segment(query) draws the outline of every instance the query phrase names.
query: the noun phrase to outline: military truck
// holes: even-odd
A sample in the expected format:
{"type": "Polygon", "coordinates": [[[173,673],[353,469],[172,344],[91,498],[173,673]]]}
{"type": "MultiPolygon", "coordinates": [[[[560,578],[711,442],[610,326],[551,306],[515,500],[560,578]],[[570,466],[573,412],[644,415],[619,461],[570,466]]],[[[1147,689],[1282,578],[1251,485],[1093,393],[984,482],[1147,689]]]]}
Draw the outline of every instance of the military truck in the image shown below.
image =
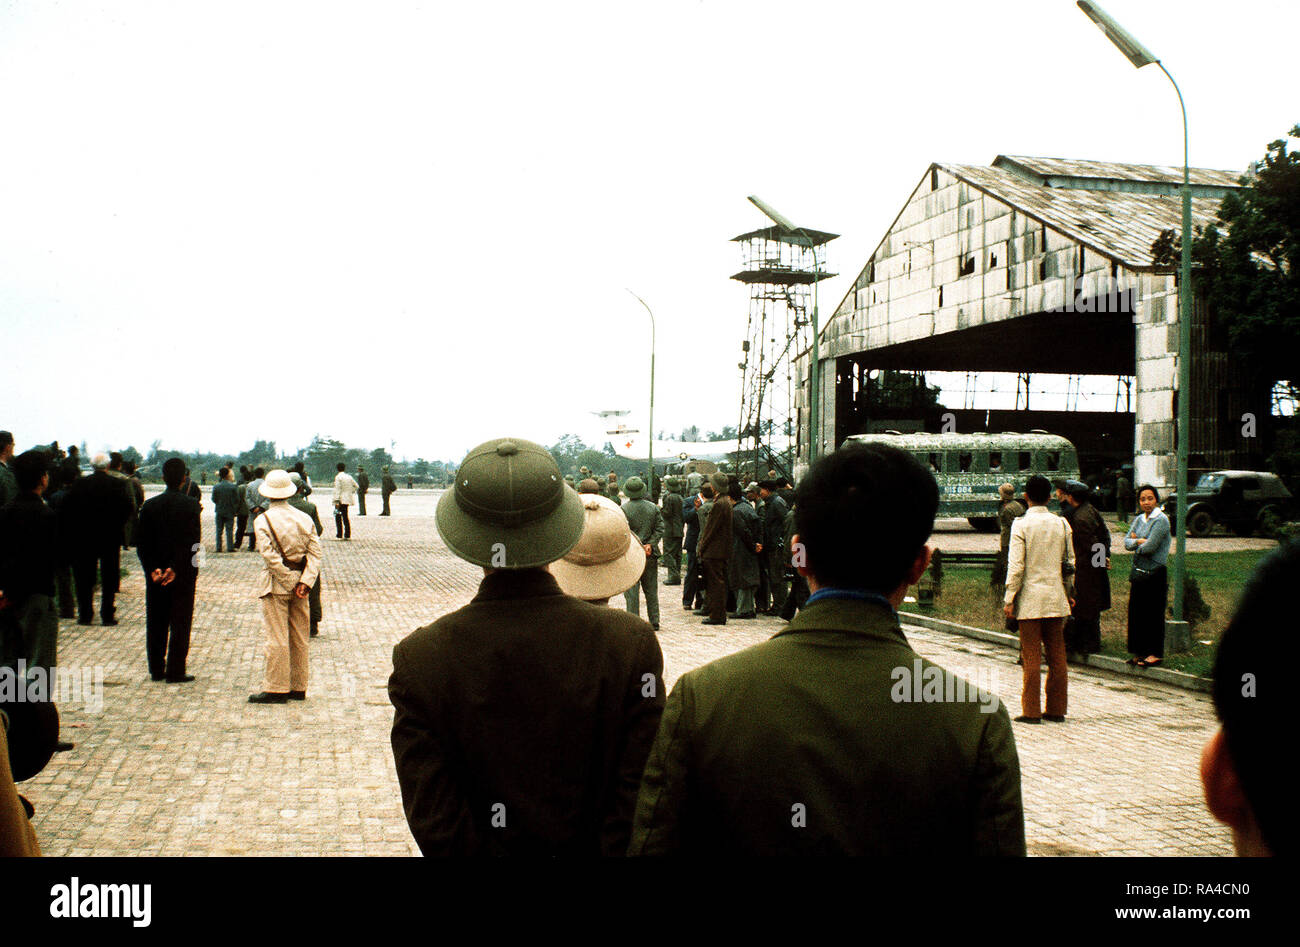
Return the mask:
{"type": "MultiPolygon", "coordinates": [[[[1293,496],[1277,475],[1267,472],[1232,470],[1219,470],[1202,474],[1188,494],[1187,529],[1190,536],[1201,537],[1208,535],[1216,525],[1222,524],[1239,536],[1251,536],[1256,530],[1265,531],[1270,520],[1280,522],[1296,518],[1300,511],[1293,496]]],[[[1176,513],[1177,495],[1172,492],[1164,501],[1163,510],[1173,523],[1176,513]]]]}

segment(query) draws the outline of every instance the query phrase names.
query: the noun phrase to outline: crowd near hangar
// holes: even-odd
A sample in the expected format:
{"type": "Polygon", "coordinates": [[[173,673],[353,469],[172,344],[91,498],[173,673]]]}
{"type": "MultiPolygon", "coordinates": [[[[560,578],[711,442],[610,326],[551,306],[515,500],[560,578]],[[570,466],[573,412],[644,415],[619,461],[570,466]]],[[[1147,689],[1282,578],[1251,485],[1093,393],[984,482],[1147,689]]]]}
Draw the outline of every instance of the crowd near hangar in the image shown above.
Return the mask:
{"type": "MultiPolygon", "coordinates": [[[[939,411],[926,414],[914,405],[873,398],[873,380],[882,371],[940,371],[1117,376],[1131,388],[1115,412],[1015,410],[988,411],[949,408],[959,432],[1047,430],[1075,441],[1082,462],[1095,468],[1133,463],[1136,482],[1168,487],[1175,482],[1178,327],[1177,267],[1156,264],[1151,247],[1163,231],[1180,228],[1182,168],[999,155],[989,167],[934,163],[928,168],[823,329],[820,350],[821,450],[831,450],[850,435],[888,429],[941,431],[939,411]]],[[[1268,393],[1250,389],[1245,372],[1228,357],[1226,335],[1198,296],[1193,299],[1190,454],[1193,468],[1248,468],[1262,465],[1260,439],[1243,436],[1243,416],[1268,419],[1268,393]]],[[[1240,184],[1236,172],[1194,168],[1190,172],[1193,226],[1212,225],[1221,199],[1240,184]]],[[[798,366],[800,460],[807,462],[808,353],[798,366]]]]}

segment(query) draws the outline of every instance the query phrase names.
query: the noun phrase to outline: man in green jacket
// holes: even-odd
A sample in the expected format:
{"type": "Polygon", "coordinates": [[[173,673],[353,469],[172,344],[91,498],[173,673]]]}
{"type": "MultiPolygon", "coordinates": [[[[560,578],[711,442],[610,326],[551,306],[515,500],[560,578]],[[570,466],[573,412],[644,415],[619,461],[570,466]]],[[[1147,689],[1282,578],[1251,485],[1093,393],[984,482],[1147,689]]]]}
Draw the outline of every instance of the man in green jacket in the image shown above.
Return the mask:
{"type": "MultiPolygon", "coordinates": [[[[308,489],[301,475],[295,472],[290,474],[290,479],[299,491],[288,500],[289,505],[308,515],[318,536],[323,533],[323,525],[319,517],[317,505],[306,499],[308,489]]],[[[310,622],[309,637],[319,636],[319,624],[323,617],[323,610],[321,594],[321,579],[319,573],[309,592],[309,618],[310,622]]]]}
{"type": "Polygon", "coordinates": [[[1018,758],[1007,712],[991,689],[979,689],[915,654],[900,628],[896,608],[927,567],[939,491],[932,475],[910,454],[884,444],[845,447],[818,462],[798,488],[796,543],[812,595],[799,615],[773,639],[686,673],[670,694],[642,780],[628,853],[935,856],[1024,855],[1025,845],[1018,758]]]}
{"type": "Polygon", "coordinates": [[[681,559],[684,524],[683,515],[683,498],[680,492],[683,486],[681,479],[676,477],[670,477],[665,482],[667,489],[661,496],[660,505],[665,526],[663,554],[667,569],[667,574],[664,584],[668,586],[681,584],[681,559]]]}
{"type": "Polygon", "coordinates": [[[637,536],[646,553],[646,565],[638,584],[633,586],[624,593],[627,612],[639,616],[640,590],[645,591],[648,622],[655,631],[659,629],[659,610],[657,578],[659,553],[659,544],[665,533],[664,517],[658,507],[650,500],[645,497],[646,487],[641,478],[633,476],[625,482],[624,491],[629,499],[621,505],[632,532],[637,536]]]}
{"type": "Polygon", "coordinates": [[[382,509],[380,516],[391,516],[390,503],[390,497],[397,490],[397,486],[390,474],[389,466],[382,466],[382,473],[381,489],[382,495],[382,509]]]}

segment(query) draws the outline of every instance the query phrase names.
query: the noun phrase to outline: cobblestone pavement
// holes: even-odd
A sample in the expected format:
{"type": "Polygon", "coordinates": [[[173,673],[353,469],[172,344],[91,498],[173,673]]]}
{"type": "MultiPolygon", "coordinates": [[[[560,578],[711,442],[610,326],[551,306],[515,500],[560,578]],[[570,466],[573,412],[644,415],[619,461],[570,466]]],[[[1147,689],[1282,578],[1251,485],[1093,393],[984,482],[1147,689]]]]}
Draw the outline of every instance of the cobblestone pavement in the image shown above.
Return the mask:
{"type": "MultiPolygon", "coordinates": [[[[187,686],[155,683],[148,678],[144,652],[143,578],[134,552],[127,554],[117,627],[61,625],[60,663],[65,669],[99,666],[103,674],[103,710],[75,700],[63,700],[64,737],[77,743],[21,788],[37,807],[35,827],[47,855],[202,854],[233,855],[416,855],[405,823],[389,743],[392,710],[385,693],[393,643],[471,598],[481,573],[443,548],[433,524],[434,491],[399,491],[392,518],[354,517],[352,542],[335,541],[326,489],[317,493],[325,526],[322,636],[311,642],[311,682],[307,702],[262,707],[245,702],[259,688],[263,668],[261,611],[251,592],[261,557],[244,551],[214,555],[210,503],[205,500],[204,523],[207,559],[200,576],[189,669],[198,679],[187,686]]],[[[1213,731],[1213,708],[1199,695],[1114,678],[1096,670],[1071,670],[1070,718],[1064,725],[1015,726],[1022,767],[1029,850],[1035,854],[1231,854],[1230,836],[1205,812],[1196,772],[1200,748],[1213,731]]],[[[709,628],[680,608],[679,587],[661,589],[663,647],[669,684],[691,667],[766,639],[782,625],[770,617],[709,628]]],[[[951,635],[912,628],[907,634],[919,652],[955,670],[994,681],[999,697],[1017,707],[1020,671],[1010,650],[951,635]]]]}

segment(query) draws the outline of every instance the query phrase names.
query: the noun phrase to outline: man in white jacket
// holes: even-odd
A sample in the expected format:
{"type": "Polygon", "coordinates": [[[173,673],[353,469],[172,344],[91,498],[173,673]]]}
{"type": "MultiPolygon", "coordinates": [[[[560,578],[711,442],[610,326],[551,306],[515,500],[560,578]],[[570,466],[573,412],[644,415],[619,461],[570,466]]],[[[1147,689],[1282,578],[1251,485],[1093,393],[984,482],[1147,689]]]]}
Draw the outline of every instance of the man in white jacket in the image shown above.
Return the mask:
{"type": "Polygon", "coordinates": [[[345,471],[345,464],[340,462],[337,466],[337,473],[334,483],[334,492],[333,496],[336,531],[336,538],[342,540],[350,540],[351,533],[348,507],[355,501],[359,487],[358,483],[345,471]]]}
{"type": "Polygon", "coordinates": [[[263,692],[249,696],[249,703],[284,703],[290,699],[305,700],[308,677],[308,648],[310,621],[308,594],[320,571],[321,549],[311,518],[286,502],[298,490],[286,471],[273,470],[259,489],[268,506],[255,523],[257,548],[265,560],[257,592],[262,603],[266,634],[266,667],[263,692]]]}

